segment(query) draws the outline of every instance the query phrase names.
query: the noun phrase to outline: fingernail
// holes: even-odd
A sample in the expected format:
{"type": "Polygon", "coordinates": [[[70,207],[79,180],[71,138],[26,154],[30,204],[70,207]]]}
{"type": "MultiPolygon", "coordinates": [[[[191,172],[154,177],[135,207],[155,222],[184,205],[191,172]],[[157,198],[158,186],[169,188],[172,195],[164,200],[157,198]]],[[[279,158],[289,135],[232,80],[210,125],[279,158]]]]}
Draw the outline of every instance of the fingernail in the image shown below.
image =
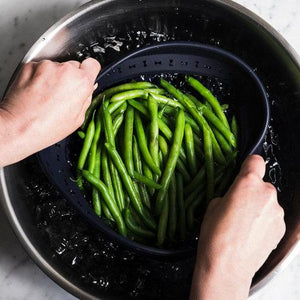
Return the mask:
{"type": "Polygon", "coordinates": [[[98,83],[95,83],[94,86],[94,91],[97,89],[98,85],[98,83]]]}

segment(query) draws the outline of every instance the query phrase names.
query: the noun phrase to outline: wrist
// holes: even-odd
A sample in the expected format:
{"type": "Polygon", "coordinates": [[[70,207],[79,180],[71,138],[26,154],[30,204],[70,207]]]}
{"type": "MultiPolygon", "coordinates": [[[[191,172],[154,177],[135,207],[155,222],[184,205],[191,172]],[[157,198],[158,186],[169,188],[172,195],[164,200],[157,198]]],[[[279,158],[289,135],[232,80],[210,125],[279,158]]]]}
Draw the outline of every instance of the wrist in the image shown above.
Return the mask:
{"type": "Polygon", "coordinates": [[[8,111],[0,106],[0,145],[1,143],[0,152],[0,167],[3,167],[7,165],[12,164],[20,160],[25,157],[26,148],[26,144],[23,142],[25,134],[27,130],[19,124],[18,118],[14,118],[14,116],[8,111]]]}
{"type": "Polygon", "coordinates": [[[191,295],[190,300],[216,300],[220,299],[241,300],[247,299],[252,280],[252,276],[243,272],[236,263],[235,260],[228,260],[223,258],[222,255],[212,261],[210,258],[199,255],[194,271],[191,295]]]}

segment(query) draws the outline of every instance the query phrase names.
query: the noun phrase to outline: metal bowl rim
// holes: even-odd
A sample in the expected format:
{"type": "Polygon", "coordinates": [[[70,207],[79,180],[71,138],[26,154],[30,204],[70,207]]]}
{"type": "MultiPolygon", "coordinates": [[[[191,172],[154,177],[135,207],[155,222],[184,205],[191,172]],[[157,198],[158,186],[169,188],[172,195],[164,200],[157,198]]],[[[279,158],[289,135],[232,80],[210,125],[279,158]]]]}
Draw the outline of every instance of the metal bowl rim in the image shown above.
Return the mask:
{"type": "MultiPolygon", "coordinates": [[[[47,261],[39,252],[26,235],[14,211],[7,188],[5,176],[5,168],[0,168],[0,200],[12,228],[15,234],[28,254],[43,271],[53,280],[63,288],[75,296],[85,299],[98,299],[89,293],[84,291],[65,278],[51,265],[47,261]]],[[[36,41],[24,57],[16,69],[15,75],[22,65],[32,60],[36,54],[41,50],[52,37],[69,23],[90,11],[111,0],[94,0],[83,5],[68,14],[53,25],[36,41]]],[[[252,22],[258,24],[276,41],[283,47],[299,71],[300,73],[300,58],[296,52],[283,36],[278,32],[267,22],[253,12],[241,5],[230,0],[211,0],[211,2],[221,5],[242,15],[252,22]]],[[[289,263],[295,258],[300,251],[299,237],[292,248],[287,252],[285,256],[264,278],[251,287],[250,292],[250,297],[254,295],[275,277],[279,273],[286,268],[289,263]]]]}

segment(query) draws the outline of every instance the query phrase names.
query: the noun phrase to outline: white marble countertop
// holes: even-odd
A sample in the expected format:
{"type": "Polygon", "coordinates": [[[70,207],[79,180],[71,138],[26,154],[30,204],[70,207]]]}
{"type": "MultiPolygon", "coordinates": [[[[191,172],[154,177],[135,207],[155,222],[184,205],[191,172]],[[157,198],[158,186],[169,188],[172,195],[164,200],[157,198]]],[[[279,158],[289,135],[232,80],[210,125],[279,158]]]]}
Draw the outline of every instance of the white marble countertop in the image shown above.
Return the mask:
{"type": "MultiPolygon", "coordinates": [[[[46,0],[14,0],[6,1],[2,0],[0,12],[0,96],[2,95],[10,77],[17,64],[36,39],[52,24],[68,12],[88,1],[80,0],[46,0]]],[[[45,275],[28,257],[13,234],[5,217],[0,210],[0,300],[23,300],[27,299],[34,300],[41,300],[62,299],[69,300],[76,298],[63,290],[45,275]]],[[[300,55],[300,40],[299,36],[300,20],[300,0],[235,0],[259,15],[263,18],[282,34],[300,55]]],[[[300,299],[300,255],[298,255],[289,266],[264,288],[251,299],[253,300],[293,300],[300,299]]]]}

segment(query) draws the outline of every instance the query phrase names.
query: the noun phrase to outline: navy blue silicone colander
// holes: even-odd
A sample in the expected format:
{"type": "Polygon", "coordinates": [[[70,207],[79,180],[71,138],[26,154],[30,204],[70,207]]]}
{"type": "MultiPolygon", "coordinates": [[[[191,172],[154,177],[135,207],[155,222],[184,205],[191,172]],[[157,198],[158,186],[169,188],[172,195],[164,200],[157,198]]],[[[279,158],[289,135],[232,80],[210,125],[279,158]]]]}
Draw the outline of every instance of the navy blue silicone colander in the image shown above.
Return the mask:
{"type": "MultiPolygon", "coordinates": [[[[190,74],[196,76],[213,78],[221,81],[232,89],[234,93],[234,103],[228,103],[233,106],[239,127],[239,158],[240,162],[247,154],[260,153],[269,120],[269,109],[268,98],[262,83],[250,66],[237,57],[226,51],[215,47],[192,42],[166,42],[141,48],[126,56],[104,69],[97,78],[98,87],[95,93],[115,85],[141,77],[148,80],[160,74],[190,74]]],[[[176,249],[162,249],[141,244],[124,238],[105,224],[94,212],[92,207],[74,181],[75,175],[72,163],[74,148],[73,137],[71,136],[52,146],[38,153],[39,160],[46,174],[70,203],[94,226],[122,245],[132,250],[148,255],[163,256],[176,256],[189,255],[194,252],[196,243],[188,243],[176,249]]]]}

